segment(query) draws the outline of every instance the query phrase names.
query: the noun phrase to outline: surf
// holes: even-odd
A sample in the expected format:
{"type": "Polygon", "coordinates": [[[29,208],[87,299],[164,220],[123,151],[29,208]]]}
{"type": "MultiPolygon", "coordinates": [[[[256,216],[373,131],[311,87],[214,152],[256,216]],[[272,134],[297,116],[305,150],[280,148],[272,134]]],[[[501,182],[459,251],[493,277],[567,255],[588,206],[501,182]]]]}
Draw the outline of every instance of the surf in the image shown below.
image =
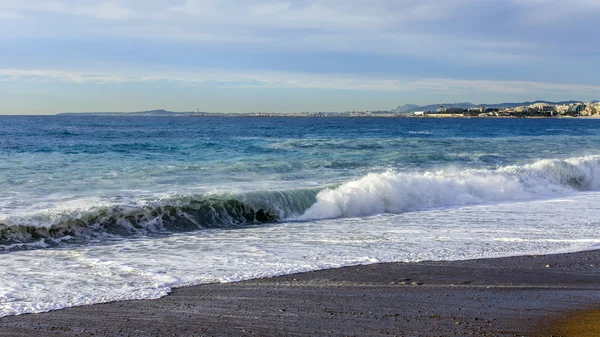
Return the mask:
{"type": "Polygon", "coordinates": [[[399,172],[392,170],[381,173],[372,173],[355,180],[343,184],[336,188],[322,190],[317,196],[317,202],[296,219],[304,221],[345,217],[353,217],[373,215],[383,213],[396,213],[442,207],[461,206],[508,201],[531,200],[541,198],[549,198],[577,191],[596,190],[600,189],[600,155],[565,159],[540,160],[530,164],[506,166],[492,170],[488,169],[484,170],[457,168],[449,168],[420,172],[399,172]]]}
{"type": "Polygon", "coordinates": [[[40,211],[0,217],[0,251],[45,248],[67,243],[83,243],[91,241],[188,232],[210,229],[232,229],[288,221],[314,221],[324,219],[367,216],[388,213],[398,213],[440,208],[559,197],[579,191],[595,191],[600,189],[600,155],[565,159],[546,159],[527,164],[498,167],[494,169],[472,169],[453,167],[422,171],[415,170],[406,172],[393,170],[368,174],[345,183],[309,189],[211,193],[203,195],[186,194],[163,196],[157,199],[142,199],[129,202],[69,208],[61,207],[40,211]]]}
{"type": "Polygon", "coordinates": [[[102,240],[118,238],[138,237],[145,235],[168,234],[218,228],[227,229],[276,222],[286,218],[299,215],[315,202],[318,189],[301,189],[288,191],[258,191],[243,193],[218,193],[202,195],[173,195],[154,200],[139,200],[118,204],[89,205],[82,207],[57,207],[47,210],[7,216],[0,218],[0,251],[54,247],[62,243],[81,243],[93,240],[102,240]]]}

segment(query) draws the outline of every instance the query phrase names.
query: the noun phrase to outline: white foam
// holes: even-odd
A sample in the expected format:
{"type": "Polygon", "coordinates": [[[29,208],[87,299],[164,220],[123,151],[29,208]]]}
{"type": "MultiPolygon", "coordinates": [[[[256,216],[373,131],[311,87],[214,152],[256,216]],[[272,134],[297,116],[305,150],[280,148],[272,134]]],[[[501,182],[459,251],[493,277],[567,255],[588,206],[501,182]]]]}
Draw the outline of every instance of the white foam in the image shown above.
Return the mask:
{"type": "MultiPolygon", "coordinates": [[[[184,206],[193,200],[199,200],[205,197],[217,197],[228,196],[232,198],[239,197],[244,201],[248,201],[243,196],[247,194],[252,194],[256,189],[256,183],[238,184],[232,185],[221,185],[191,186],[185,191],[172,191],[155,193],[143,190],[131,190],[107,193],[107,197],[89,196],[73,196],[51,195],[19,201],[19,207],[10,207],[0,204],[0,224],[7,226],[24,226],[49,229],[54,226],[60,227],[66,224],[83,218],[87,215],[94,215],[111,208],[115,208],[124,214],[128,212],[138,210],[144,207],[158,207],[167,205],[176,206],[184,206]]],[[[265,193],[289,190],[301,188],[313,189],[323,184],[312,181],[288,181],[280,182],[266,181],[261,183],[265,193]]],[[[102,192],[92,191],[97,194],[102,192]]],[[[281,214],[286,215],[283,210],[281,214]]]]}
{"type": "Polygon", "coordinates": [[[445,260],[582,250],[597,246],[600,242],[597,230],[600,192],[572,194],[568,199],[528,201],[381,215],[359,218],[355,217],[305,222],[294,222],[226,231],[208,230],[197,233],[158,238],[139,239],[85,246],[70,250],[43,249],[2,254],[0,268],[0,316],[45,311],[70,306],[137,298],[154,298],[165,295],[172,287],[188,284],[232,281],[349,265],[393,261],[445,260]]]}
{"type": "Polygon", "coordinates": [[[9,226],[28,226],[42,228],[60,227],[87,216],[93,216],[111,207],[124,214],[146,207],[157,207],[166,205],[181,206],[193,199],[197,200],[203,196],[229,195],[251,205],[277,213],[278,217],[294,220],[308,220],[371,215],[389,212],[393,213],[434,208],[481,204],[505,201],[530,200],[563,196],[578,190],[600,190],[600,156],[589,156],[560,160],[541,160],[532,164],[501,167],[496,170],[482,170],[451,168],[420,172],[403,172],[389,171],[382,173],[372,173],[334,188],[325,189],[318,194],[316,203],[304,212],[308,198],[300,193],[295,196],[288,189],[286,198],[276,197],[283,189],[302,188],[315,188],[316,182],[268,182],[260,185],[267,189],[252,200],[244,195],[255,195],[252,184],[241,185],[236,188],[226,185],[219,187],[211,186],[195,190],[201,193],[176,191],[153,193],[146,191],[125,191],[122,195],[103,198],[89,196],[71,197],[56,195],[47,196],[37,201],[30,201],[19,207],[3,208],[0,212],[0,223],[9,226]],[[299,199],[291,200],[292,196],[299,199]]]}
{"type": "Polygon", "coordinates": [[[421,172],[400,172],[390,171],[383,173],[373,173],[335,188],[322,191],[317,195],[317,202],[306,211],[298,220],[308,220],[371,215],[389,212],[393,213],[439,207],[470,205],[504,201],[529,200],[562,196],[578,190],[598,190],[600,186],[600,156],[592,156],[563,160],[542,160],[529,165],[503,167],[496,170],[449,169],[421,172]]]}

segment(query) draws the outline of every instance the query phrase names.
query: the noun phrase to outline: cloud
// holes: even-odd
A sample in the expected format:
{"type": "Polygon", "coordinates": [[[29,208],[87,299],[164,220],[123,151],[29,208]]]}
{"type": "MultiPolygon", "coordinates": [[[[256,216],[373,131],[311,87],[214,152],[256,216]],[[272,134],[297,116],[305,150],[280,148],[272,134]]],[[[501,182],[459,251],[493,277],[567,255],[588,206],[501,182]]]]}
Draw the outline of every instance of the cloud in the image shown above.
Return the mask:
{"type": "MultiPolygon", "coordinates": [[[[79,53],[77,48],[87,48],[95,52],[96,63],[134,62],[116,51],[117,46],[132,42],[164,54],[167,50],[174,56],[161,55],[156,62],[165,67],[178,68],[176,55],[183,51],[230,56],[236,54],[237,59],[231,58],[232,68],[239,66],[281,69],[288,65],[294,66],[297,58],[309,54],[317,60],[319,55],[328,60],[339,56],[342,63],[347,55],[366,60],[362,64],[352,63],[366,72],[370,71],[369,57],[376,61],[384,59],[391,64],[419,64],[422,69],[411,69],[412,73],[432,73],[427,66],[444,73],[444,66],[452,70],[444,76],[461,77],[460,71],[471,71],[463,77],[473,78],[482,73],[497,73],[505,79],[544,79],[586,71],[585,80],[589,83],[600,77],[599,71],[591,68],[600,52],[600,47],[595,43],[598,27],[595,18],[600,17],[600,2],[596,0],[443,0],[247,0],[243,1],[211,0],[86,0],[1,0],[0,16],[20,17],[28,20],[0,20],[0,44],[5,40],[19,41],[28,48],[20,47],[21,54],[31,59],[50,55],[58,66],[63,66],[61,55],[72,57],[89,54],[87,49],[79,53]],[[252,65],[243,60],[246,53],[265,55],[276,61],[252,65]],[[74,43],[62,43],[63,49],[48,50],[53,41],[74,43]],[[87,47],[81,47],[74,42],[83,38],[87,47]]],[[[9,67],[24,67],[15,55],[9,67]]],[[[40,60],[40,64],[51,67],[50,61],[40,60]]],[[[4,55],[4,60],[11,58],[10,50],[4,55]]],[[[82,64],[88,59],[82,58],[75,63],[82,64]]]]}
{"type": "Polygon", "coordinates": [[[42,70],[0,69],[0,80],[7,81],[51,82],[62,82],[82,84],[141,83],[167,81],[187,85],[197,85],[226,88],[277,88],[355,90],[401,92],[420,92],[452,94],[477,93],[510,94],[520,95],[525,94],[538,95],[562,93],[580,96],[600,95],[600,85],[565,84],[521,81],[472,80],[439,78],[399,78],[364,76],[341,74],[320,74],[277,72],[235,72],[206,70],[180,72],[166,71],[155,71],[148,73],[131,70],[121,70],[110,72],[94,71],[42,70]]]}
{"type": "Polygon", "coordinates": [[[73,13],[80,15],[88,16],[97,18],[101,19],[112,20],[122,20],[131,19],[134,17],[135,13],[130,9],[111,2],[102,2],[92,6],[80,7],[74,9],[73,13]]]}
{"type": "Polygon", "coordinates": [[[466,53],[472,61],[487,63],[502,63],[535,59],[540,49],[537,41],[532,42],[522,38],[522,34],[490,36],[476,33],[487,29],[491,19],[495,25],[502,25],[509,18],[489,18],[494,8],[473,0],[406,0],[402,1],[382,0],[359,0],[353,1],[331,0],[280,1],[266,0],[229,1],[201,0],[161,1],[151,0],[142,2],[130,0],[92,1],[57,0],[51,1],[5,0],[0,7],[35,19],[38,24],[14,29],[8,36],[56,38],[81,37],[141,39],[164,43],[202,44],[212,48],[226,46],[243,50],[249,48],[271,52],[295,52],[299,51],[320,52],[364,53],[433,58],[441,51],[447,59],[460,60],[466,53]],[[78,21],[79,17],[94,18],[96,22],[78,21]],[[61,15],[60,22],[51,15],[61,15]]]}
{"type": "MultiPolygon", "coordinates": [[[[0,5],[0,11],[5,10],[35,19],[40,30],[28,29],[31,35],[46,36],[56,30],[58,38],[70,34],[77,35],[88,32],[109,37],[125,37],[145,39],[202,43],[246,43],[271,48],[302,48],[349,51],[365,48],[375,52],[403,53],[407,50],[414,50],[423,44],[413,40],[419,36],[429,46],[439,45],[444,48],[455,45],[453,49],[466,47],[465,40],[490,40],[473,33],[477,30],[465,29],[465,23],[470,23],[484,30],[489,20],[489,8],[474,0],[406,0],[402,1],[382,0],[367,0],[345,1],[340,0],[272,1],[248,0],[244,1],[188,0],[178,2],[149,0],[144,2],[129,0],[95,1],[55,0],[51,1],[27,0],[4,0],[0,5]],[[77,17],[93,18],[99,21],[81,24],[77,17]],[[52,15],[62,15],[61,21],[57,21],[52,15]]],[[[511,46],[524,43],[518,35],[505,38],[497,37],[483,47],[500,51],[513,50],[511,46]]],[[[500,24],[509,18],[501,18],[500,24]]]]}
{"type": "Polygon", "coordinates": [[[146,21],[151,18],[156,25],[183,25],[196,32],[206,30],[208,25],[217,25],[221,29],[229,28],[232,32],[244,29],[270,29],[313,30],[344,33],[360,31],[365,32],[411,32],[415,28],[422,30],[431,29],[441,33],[445,30],[454,31],[472,22],[485,31],[486,26],[510,24],[530,18],[564,17],[573,14],[596,15],[600,10],[600,3],[595,0],[511,0],[507,1],[451,0],[444,1],[434,0],[356,0],[352,1],[334,0],[248,0],[244,1],[190,0],[169,1],[163,0],[91,0],[87,1],[65,0],[3,0],[0,4],[0,9],[36,18],[45,14],[59,14],[72,17],[83,16],[109,21],[118,20],[146,21]]]}
{"type": "Polygon", "coordinates": [[[576,21],[583,18],[572,17],[576,15],[581,15],[585,17],[594,16],[600,13],[600,3],[596,0],[571,0],[567,1],[547,0],[512,0],[512,3],[518,8],[523,10],[523,18],[526,18],[531,21],[538,22],[538,21],[548,23],[548,20],[561,19],[563,23],[571,20],[576,21]]]}
{"type": "Polygon", "coordinates": [[[0,81],[18,81],[23,80],[33,82],[66,82],[83,84],[84,83],[95,83],[99,84],[106,83],[113,83],[136,82],[140,81],[140,79],[122,77],[100,73],[53,70],[9,69],[0,69],[0,81]]]}
{"type": "Polygon", "coordinates": [[[25,16],[12,12],[8,11],[4,11],[0,10],[0,20],[12,20],[23,19],[24,17],[25,16]]]}
{"type": "Polygon", "coordinates": [[[40,13],[58,14],[66,16],[81,16],[94,18],[102,20],[121,20],[134,18],[136,13],[133,8],[128,7],[126,2],[112,1],[75,1],[71,0],[39,1],[24,0],[20,1],[8,0],[0,4],[0,10],[6,9],[18,12],[22,16],[35,17],[40,15],[40,13]]]}

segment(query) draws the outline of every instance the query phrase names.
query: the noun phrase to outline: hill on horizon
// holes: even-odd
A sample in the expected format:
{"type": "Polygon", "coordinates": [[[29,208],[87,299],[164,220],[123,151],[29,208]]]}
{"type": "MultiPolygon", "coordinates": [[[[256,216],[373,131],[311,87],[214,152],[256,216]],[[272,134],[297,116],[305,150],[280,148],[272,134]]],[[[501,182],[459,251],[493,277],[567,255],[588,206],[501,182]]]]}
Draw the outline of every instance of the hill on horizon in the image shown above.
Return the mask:
{"type": "Polygon", "coordinates": [[[561,104],[566,104],[579,103],[583,101],[574,100],[553,102],[544,100],[537,100],[533,101],[517,102],[512,102],[489,104],[474,104],[470,102],[446,103],[430,104],[421,106],[413,104],[406,104],[391,110],[392,111],[402,113],[409,113],[417,111],[436,111],[441,106],[449,108],[459,108],[466,109],[478,107],[495,108],[511,108],[539,103],[554,104],[552,105],[561,104]]]}
{"type": "Polygon", "coordinates": [[[199,114],[204,114],[207,112],[195,112],[191,111],[187,112],[178,112],[161,109],[154,110],[143,111],[131,112],[68,112],[58,113],[55,115],[85,115],[108,116],[186,116],[201,113],[199,114]]]}

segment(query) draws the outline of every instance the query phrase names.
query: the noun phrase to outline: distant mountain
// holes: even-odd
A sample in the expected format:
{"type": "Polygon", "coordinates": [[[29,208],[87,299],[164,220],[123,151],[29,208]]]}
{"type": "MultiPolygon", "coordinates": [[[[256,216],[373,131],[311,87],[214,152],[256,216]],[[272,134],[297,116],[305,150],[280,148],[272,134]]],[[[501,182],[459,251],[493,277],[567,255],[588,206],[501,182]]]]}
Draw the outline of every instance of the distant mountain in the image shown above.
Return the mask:
{"type": "Polygon", "coordinates": [[[56,115],[83,115],[90,116],[88,115],[101,116],[186,116],[202,114],[208,114],[205,112],[178,112],[170,111],[162,109],[157,109],[159,110],[155,110],[132,112],[77,112],[59,113],[56,115]]]}
{"type": "Polygon", "coordinates": [[[537,101],[516,102],[512,103],[512,102],[489,104],[474,104],[470,102],[448,103],[443,103],[420,106],[412,104],[407,104],[400,106],[390,111],[402,113],[408,113],[418,111],[435,111],[441,106],[448,108],[456,108],[467,109],[476,107],[497,108],[512,108],[520,106],[524,106],[533,104],[538,103],[543,103],[556,105],[557,104],[567,104],[578,103],[582,101],[565,101],[553,102],[541,100],[535,100],[537,101]]]}
{"type": "Polygon", "coordinates": [[[418,111],[418,110],[420,107],[420,106],[412,104],[404,104],[406,105],[399,106],[395,109],[394,109],[391,111],[403,113],[406,112],[418,111]],[[418,109],[417,110],[413,110],[416,109],[418,109]]]}

